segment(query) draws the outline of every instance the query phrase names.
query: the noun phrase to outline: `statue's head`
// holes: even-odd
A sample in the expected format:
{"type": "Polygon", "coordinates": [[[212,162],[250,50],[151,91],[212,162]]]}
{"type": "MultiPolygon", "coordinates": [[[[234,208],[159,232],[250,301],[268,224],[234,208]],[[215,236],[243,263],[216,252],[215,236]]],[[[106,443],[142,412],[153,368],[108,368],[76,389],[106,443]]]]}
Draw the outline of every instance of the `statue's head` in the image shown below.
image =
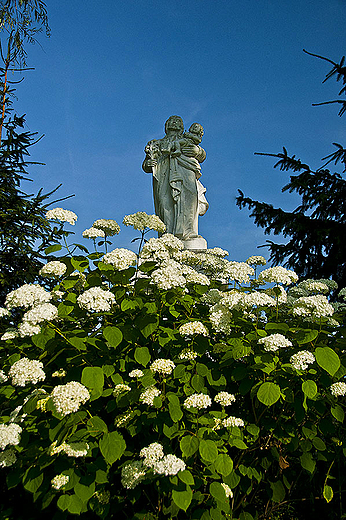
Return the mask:
{"type": "Polygon", "coordinates": [[[179,116],[174,115],[169,117],[165,124],[165,132],[167,133],[168,130],[174,130],[178,132],[176,133],[181,133],[184,131],[184,127],[182,118],[179,116]]]}
{"type": "Polygon", "coordinates": [[[190,126],[189,131],[189,132],[193,134],[197,134],[201,139],[204,134],[204,130],[202,126],[198,123],[194,123],[190,126]]]}

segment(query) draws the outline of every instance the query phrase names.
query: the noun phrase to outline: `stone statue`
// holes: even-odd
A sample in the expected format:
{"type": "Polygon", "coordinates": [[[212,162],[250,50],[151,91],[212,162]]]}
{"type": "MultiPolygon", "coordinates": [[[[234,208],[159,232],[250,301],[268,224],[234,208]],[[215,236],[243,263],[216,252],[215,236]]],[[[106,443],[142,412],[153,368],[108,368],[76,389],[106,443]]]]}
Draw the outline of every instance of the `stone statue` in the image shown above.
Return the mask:
{"type": "Polygon", "coordinates": [[[155,212],[165,224],[167,233],[171,233],[183,241],[186,249],[199,251],[207,248],[207,241],[198,234],[198,216],[204,214],[207,210],[209,205],[205,197],[206,190],[200,181],[201,169],[200,163],[206,159],[206,152],[200,145],[203,135],[203,127],[197,123],[193,123],[188,132],[184,132],[183,119],[178,116],[171,116],[165,123],[165,135],[162,139],[149,141],[145,148],[146,156],[142,166],[144,171],[153,174],[153,188],[155,212]]]}

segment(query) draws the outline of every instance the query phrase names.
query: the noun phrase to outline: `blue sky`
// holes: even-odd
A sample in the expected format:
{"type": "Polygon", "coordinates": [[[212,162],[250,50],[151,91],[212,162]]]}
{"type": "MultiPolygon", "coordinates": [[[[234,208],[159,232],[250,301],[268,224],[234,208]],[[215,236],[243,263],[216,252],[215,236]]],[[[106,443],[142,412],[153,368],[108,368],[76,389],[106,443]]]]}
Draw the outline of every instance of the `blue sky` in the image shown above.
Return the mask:
{"type": "MultiPolygon", "coordinates": [[[[39,35],[40,45],[27,46],[29,66],[35,67],[35,71],[25,73],[25,81],[17,87],[16,111],[27,114],[27,130],[46,135],[32,150],[32,159],[44,162],[46,166],[29,168],[34,182],[24,186],[27,191],[49,190],[61,183],[60,196],[75,194],[74,198],[59,205],[78,213],[78,224],[72,230],[77,232],[76,240],[92,246],[79,235],[98,218],[114,218],[120,224],[124,215],[141,210],[150,213],[154,212],[150,176],[142,171],[143,149],[149,139],[162,137],[165,119],[174,114],[182,116],[186,128],[194,121],[203,124],[205,132],[202,144],[208,155],[202,166],[202,181],[206,188],[210,209],[200,220],[200,233],[207,239],[209,248],[218,246],[229,250],[231,259],[242,261],[252,254],[268,255],[266,249],[256,249],[268,238],[254,224],[247,210],[240,210],[234,205],[238,187],[250,197],[292,210],[300,199],[280,192],[288,178],[288,174],[273,169],[272,158],[254,156],[254,152],[279,153],[283,146],[312,167],[320,167],[320,159],[333,151],[332,142],[344,143],[345,122],[337,116],[338,105],[312,107],[311,103],[334,99],[341,88],[333,79],[322,85],[322,81],[329,70],[329,64],[303,53],[303,48],[338,61],[345,52],[346,3],[342,0],[177,0],[117,0],[58,1],[46,0],[52,34],[49,39],[39,35]]],[[[114,241],[114,247],[130,247],[133,231],[123,227],[121,233],[114,241]]]]}

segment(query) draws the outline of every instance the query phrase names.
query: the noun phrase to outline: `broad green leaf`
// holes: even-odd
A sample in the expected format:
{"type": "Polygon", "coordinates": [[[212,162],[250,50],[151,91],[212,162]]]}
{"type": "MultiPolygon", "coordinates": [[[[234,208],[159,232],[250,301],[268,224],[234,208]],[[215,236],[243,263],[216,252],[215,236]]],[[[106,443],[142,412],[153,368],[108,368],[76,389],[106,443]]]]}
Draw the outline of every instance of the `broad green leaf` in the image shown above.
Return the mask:
{"type": "Polygon", "coordinates": [[[189,457],[193,455],[198,449],[199,445],[199,441],[197,437],[190,435],[185,435],[180,441],[180,448],[183,454],[187,457],[189,457]]]}
{"type": "Polygon", "coordinates": [[[206,440],[202,439],[200,442],[199,449],[200,454],[203,459],[209,462],[214,462],[216,459],[218,455],[218,451],[217,446],[214,441],[210,440],[206,440]]]}
{"type": "Polygon", "coordinates": [[[270,331],[270,333],[273,333],[273,331],[279,331],[283,333],[287,332],[289,329],[289,325],[288,325],[285,323],[267,323],[265,327],[266,332],[267,331],[270,331]]]}
{"type": "Polygon", "coordinates": [[[87,427],[91,435],[97,435],[100,433],[107,433],[108,429],[106,424],[102,419],[97,416],[94,416],[89,419],[87,423],[87,427]]]}
{"type": "Polygon", "coordinates": [[[254,436],[258,436],[260,431],[260,429],[257,425],[253,424],[250,424],[246,426],[246,430],[252,435],[254,436]]]}
{"type": "Polygon", "coordinates": [[[241,479],[241,477],[234,471],[232,471],[230,475],[229,475],[224,479],[225,481],[231,488],[235,488],[239,483],[241,479]]]}
{"type": "Polygon", "coordinates": [[[67,506],[68,511],[72,514],[76,514],[78,515],[82,512],[83,508],[83,501],[75,494],[71,495],[70,494],[70,499],[68,503],[68,508],[67,506]]]}
{"type": "Polygon", "coordinates": [[[336,373],[340,366],[341,365],[339,357],[331,348],[327,347],[317,347],[314,352],[318,365],[325,370],[332,376],[336,373]]]}
{"type": "Polygon", "coordinates": [[[285,497],[285,490],[284,486],[281,481],[276,481],[278,482],[270,482],[270,486],[273,492],[272,501],[275,502],[279,503],[283,501],[285,497]]]}
{"type": "Polygon", "coordinates": [[[96,482],[101,484],[109,482],[108,481],[108,477],[106,472],[100,469],[99,468],[96,472],[95,481],[96,482]]]}
{"type": "Polygon", "coordinates": [[[179,471],[178,474],[179,479],[186,484],[190,485],[194,485],[195,482],[193,477],[190,471],[188,470],[182,470],[184,471],[179,471]]]}
{"type": "Polygon", "coordinates": [[[168,407],[170,416],[173,422],[177,422],[183,417],[183,413],[180,406],[180,402],[178,397],[174,394],[172,393],[168,393],[170,394],[167,394],[169,402],[168,407]]]}
{"type": "Polygon", "coordinates": [[[82,272],[89,266],[89,260],[86,258],[82,256],[77,256],[79,257],[73,257],[69,260],[71,260],[71,263],[75,270],[82,272]]]}
{"type": "Polygon", "coordinates": [[[239,518],[239,520],[254,520],[252,515],[250,513],[246,512],[241,512],[239,518]]]}
{"type": "Polygon", "coordinates": [[[70,502],[70,495],[61,495],[58,499],[57,504],[59,508],[63,511],[64,511],[69,508],[68,507],[70,502]]]}
{"type": "Polygon", "coordinates": [[[339,405],[338,404],[331,408],[331,412],[334,417],[340,422],[342,423],[344,420],[344,414],[343,408],[339,405]]]}
{"type": "Polygon", "coordinates": [[[258,400],[267,406],[271,406],[272,405],[279,400],[280,396],[280,387],[274,383],[268,382],[264,382],[259,388],[257,392],[257,396],[258,400]]]}
{"type": "Polygon", "coordinates": [[[316,396],[317,392],[317,386],[315,382],[311,380],[307,380],[302,383],[302,390],[305,395],[310,399],[312,399],[316,396]]]}
{"type": "Polygon", "coordinates": [[[214,463],[216,471],[222,475],[225,476],[229,475],[232,472],[233,468],[233,462],[230,456],[226,454],[219,454],[216,459],[214,463]]]}
{"type": "Polygon", "coordinates": [[[147,347],[137,347],[134,354],[135,360],[142,365],[145,366],[147,365],[151,358],[151,356],[147,347]]]}
{"type": "Polygon", "coordinates": [[[139,329],[145,338],[147,338],[158,328],[159,322],[158,316],[151,314],[147,314],[143,316],[142,316],[137,320],[136,321],[136,325],[139,329]]]}
{"type": "Polygon", "coordinates": [[[228,500],[226,496],[225,490],[221,484],[222,483],[216,482],[215,481],[210,484],[209,489],[210,493],[215,499],[220,501],[223,502],[228,502],[228,500]]]}
{"type": "Polygon", "coordinates": [[[122,456],[126,448],[126,444],[121,434],[114,431],[109,433],[104,433],[103,437],[99,442],[99,447],[101,452],[107,463],[111,465],[122,456]]]}
{"type": "Polygon", "coordinates": [[[328,485],[324,485],[323,494],[323,496],[327,502],[328,504],[333,498],[333,489],[328,485]]]}
{"type": "Polygon", "coordinates": [[[186,512],[191,502],[192,498],[192,491],[191,489],[188,485],[185,491],[181,491],[173,490],[172,493],[172,497],[174,502],[178,507],[186,512]]]}
{"type": "Polygon", "coordinates": [[[317,330],[304,329],[300,329],[302,330],[299,330],[295,337],[295,339],[299,345],[309,343],[315,340],[317,337],[319,333],[317,330]]]}
{"type": "Polygon", "coordinates": [[[123,335],[121,331],[117,327],[111,326],[107,326],[103,331],[103,335],[106,340],[111,347],[116,348],[121,342],[123,338],[123,335]]]}
{"type": "Polygon", "coordinates": [[[23,478],[23,482],[24,488],[32,493],[34,493],[38,490],[41,485],[43,481],[44,475],[40,468],[34,466],[34,467],[28,469],[25,474],[23,478]]]}
{"type": "Polygon", "coordinates": [[[54,244],[50,246],[49,245],[46,249],[45,247],[45,254],[47,255],[53,252],[54,252],[58,251],[62,249],[62,245],[58,244],[54,244]]]}
{"type": "Polygon", "coordinates": [[[247,449],[248,446],[244,443],[244,441],[237,437],[235,437],[230,441],[232,445],[240,449],[247,449]]]}
{"type": "Polygon", "coordinates": [[[312,440],[312,442],[315,448],[319,451],[325,451],[326,449],[326,445],[322,439],[318,437],[314,437],[312,440]]]}
{"type": "Polygon", "coordinates": [[[104,375],[103,371],[101,367],[85,367],[82,372],[81,383],[87,387],[91,392],[91,400],[98,398],[102,394],[104,382],[104,375]]]}
{"type": "Polygon", "coordinates": [[[305,469],[311,473],[313,473],[316,465],[316,461],[313,458],[311,453],[309,452],[304,452],[300,457],[301,466],[305,469]]]}
{"type": "Polygon", "coordinates": [[[95,484],[94,482],[89,486],[84,485],[78,482],[74,487],[75,494],[84,502],[89,502],[87,501],[91,498],[95,491],[95,484]]]}

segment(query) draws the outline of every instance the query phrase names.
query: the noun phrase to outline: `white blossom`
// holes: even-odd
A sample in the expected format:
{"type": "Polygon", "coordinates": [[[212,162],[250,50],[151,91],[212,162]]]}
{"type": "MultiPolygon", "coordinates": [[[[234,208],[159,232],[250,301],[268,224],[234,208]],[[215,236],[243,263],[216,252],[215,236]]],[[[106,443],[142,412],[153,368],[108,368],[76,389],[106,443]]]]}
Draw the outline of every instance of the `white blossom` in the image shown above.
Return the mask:
{"type": "Polygon", "coordinates": [[[24,285],[12,291],[7,295],[6,299],[5,304],[8,309],[19,307],[27,308],[50,301],[52,297],[52,295],[44,289],[44,288],[37,284],[24,284],[24,285]]]}
{"type": "Polygon", "coordinates": [[[117,248],[108,253],[105,254],[102,259],[102,262],[109,264],[116,268],[118,270],[123,270],[127,269],[131,266],[136,265],[137,259],[137,255],[132,251],[127,249],[121,248],[117,248]]]}
{"type": "Polygon", "coordinates": [[[143,231],[148,228],[156,231],[162,234],[166,230],[166,226],[160,219],[156,214],[149,215],[144,212],[137,212],[137,213],[126,215],[123,220],[123,224],[127,226],[133,226],[134,229],[138,230],[143,231]]]}
{"type": "Polygon", "coordinates": [[[109,236],[113,236],[120,233],[120,227],[115,220],[111,219],[98,219],[93,223],[92,228],[95,228],[103,231],[105,235],[109,236]]]}
{"type": "Polygon", "coordinates": [[[157,461],[153,466],[154,473],[163,474],[166,476],[172,475],[176,475],[180,471],[185,471],[186,466],[183,460],[179,458],[172,454],[169,454],[164,456],[161,460],[157,461]]]}
{"type": "Polygon", "coordinates": [[[164,375],[168,375],[172,373],[175,367],[175,365],[172,361],[168,359],[164,359],[160,358],[161,359],[157,359],[150,365],[150,369],[154,372],[158,372],[160,374],[164,375]]]}
{"type": "Polygon", "coordinates": [[[171,253],[175,253],[184,249],[184,244],[180,239],[169,233],[165,233],[158,239],[171,253]]]}
{"type": "Polygon", "coordinates": [[[186,349],[185,347],[179,355],[179,359],[182,360],[193,360],[197,358],[198,354],[194,351],[191,349],[187,347],[186,349]]]}
{"type": "Polygon", "coordinates": [[[142,392],[139,398],[140,402],[152,406],[154,402],[155,397],[157,397],[162,393],[159,389],[154,386],[149,386],[142,392]]]}
{"type": "Polygon", "coordinates": [[[58,310],[56,306],[50,303],[44,303],[36,306],[31,309],[24,314],[23,318],[23,322],[28,322],[33,325],[36,325],[45,321],[52,321],[58,317],[58,310]]]}
{"type": "Polygon", "coordinates": [[[9,329],[1,336],[1,340],[4,341],[11,340],[19,336],[19,334],[17,330],[13,329],[9,329]]]}
{"type": "Polygon", "coordinates": [[[59,455],[57,454],[63,453],[70,457],[78,458],[79,457],[84,457],[87,455],[89,448],[89,444],[85,442],[74,442],[70,443],[64,442],[58,445],[56,440],[51,445],[48,451],[50,456],[59,455]]]}
{"type": "Polygon", "coordinates": [[[257,255],[259,256],[254,255],[252,256],[250,256],[246,261],[246,263],[252,266],[262,265],[266,265],[266,260],[263,256],[257,255]]]}
{"type": "Polygon", "coordinates": [[[47,220],[58,220],[62,222],[67,222],[71,224],[72,225],[74,225],[78,218],[76,214],[74,212],[60,208],[54,208],[46,212],[46,216],[47,220]]]}
{"type": "Polygon", "coordinates": [[[20,337],[33,336],[40,333],[41,329],[39,325],[35,325],[29,322],[25,321],[20,324],[19,323],[18,332],[20,337]]]}
{"type": "Polygon", "coordinates": [[[221,485],[224,489],[226,496],[226,498],[233,498],[233,493],[230,487],[226,484],[222,482],[221,485]]]}
{"type": "Polygon", "coordinates": [[[266,291],[264,292],[276,300],[279,304],[283,304],[287,302],[287,294],[285,288],[280,285],[276,285],[275,287],[264,290],[266,291]]]}
{"type": "Polygon", "coordinates": [[[169,251],[161,240],[160,238],[150,238],[145,244],[142,249],[140,253],[140,257],[144,260],[148,260],[160,262],[166,262],[170,259],[170,255],[169,251]]]}
{"type": "Polygon", "coordinates": [[[10,313],[7,308],[0,307],[0,318],[9,316],[10,314],[10,313]]]}
{"type": "Polygon", "coordinates": [[[123,393],[127,392],[131,390],[131,387],[128,385],[120,383],[116,385],[113,391],[113,395],[116,397],[117,397],[123,393]]]}
{"type": "Polygon", "coordinates": [[[205,336],[209,336],[209,333],[206,327],[199,321],[192,321],[194,322],[189,322],[184,324],[179,327],[179,333],[183,336],[190,336],[194,334],[197,334],[205,336]]]}
{"type": "Polygon", "coordinates": [[[144,376],[144,374],[142,370],[138,369],[134,369],[129,373],[129,377],[132,378],[139,378],[144,376]]]}
{"type": "Polygon", "coordinates": [[[294,271],[287,269],[281,266],[276,266],[262,271],[259,276],[259,280],[264,282],[273,283],[280,283],[285,285],[289,285],[298,281],[298,275],[294,271]]]}
{"type": "Polygon", "coordinates": [[[8,379],[8,378],[4,371],[2,370],[0,370],[0,383],[3,383],[7,381],[8,379]]]}
{"type": "Polygon", "coordinates": [[[126,425],[131,418],[133,414],[131,411],[130,412],[126,412],[117,416],[114,422],[114,424],[118,427],[122,427],[126,426],[126,425]]]}
{"type": "Polygon", "coordinates": [[[182,273],[182,266],[174,261],[170,261],[165,265],[155,270],[151,274],[151,279],[154,284],[160,289],[167,290],[178,287],[184,288],[186,285],[186,279],[182,273]]]}
{"type": "Polygon", "coordinates": [[[12,466],[17,460],[16,453],[13,449],[9,448],[0,453],[0,468],[3,468],[12,466]]]}
{"type": "Polygon", "coordinates": [[[155,465],[154,464],[164,457],[164,455],[163,446],[159,443],[155,442],[150,444],[150,445],[146,447],[141,449],[140,453],[140,457],[144,458],[143,463],[144,465],[151,468],[155,465]]]}
{"type": "Polygon", "coordinates": [[[333,396],[345,396],[346,394],[346,383],[342,382],[335,382],[337,383],[333,383],[330,387],[330,390],[333,396]]]}
{"type": "Polygon", "coordinates": [[[221,291],[217,289],[210,289],[209,291],[202,295],[201,299],[201,303],[202,302],[208,305],[214,305],[220,302],[220,300],[224,297],[224,293],[221,291]]]}
{"type": "Polygon", "coordinates": [[[104,491],[99,491],[95,492],[94,496],[96,497],[99,503],[104,505],[109,503],[110,501],[111,495],[110,491],[106,490],[102,490],[104,491]]]}
{"type": "Polygon", "coordinates": [[[65,416],[70,413],[78,411],[81,404],[85,404],[90,398],[89,392],[85,386],[80,383],[75,381],[72,381],[64,385],[59,385],[53,388],[51,395],[52,400],[55,407],[58,412],[65,416]]]}
{"type": "Polygon", "coordinates": [[[56,475],[51,481],[51,484],[53,489],[58,490],[68,483],[69,481],[69,477],[68,475],[58,474],[60,475],[56,475]]]}
{"type": "Polygon", "coordinates": [[[211,322],[213,329],[217,332],[221,332],[227,334],[230,332],[231,328],[230,323],[231,323],[232,315],[230,311],[223,305],[220,303],[215,305],[210,309],[210,313],[209,318],[211,322]]]}
{"type": "Polygon", "coordinates": [[[259,339],[257,343],[264,345],[264,350],[269,351],[276,351],[280,348],[286,348],[292,346],[292,343],[283,335],[278,333],[276,334],[272,334],[268,336],[259,339]]]}
{"type": "Polygon", "coordinates": [[[313,318],[318,319],[324,317],[330,316],[334,313],[334,309],[332,305],[330,305],[325,295],[313,295],[299,298],[293,303],[293,314],[297,316],[310,316],[313,318]]]}
{"type": "Polygon", "coordinates": [[[225,272],[228,278],[235,281],[239,283],[249,283],[250,279],[249,277],[254,274],[254,269],[244,262],[238,262],[232,261],[225,265],[225,272]]]}
{"type": "Polygon", "coordinates": [[[27,358],[21,358],[12,365],[8,373],[12,380],[12,384],[16,386],[20,386],[24,387],[28,383],[36,384],[37,382],[45,380],[46,375],[43,369],[43,363],[37,360],[31,360],[27,358]]]}
{"type": "Polygon", "coordinates": [[[82,293],[77,299],[77,302],[80,308],[84,309],[90,312],[94,311],[97,312],[106,312],[110,311],[111,307],[115,302],[115,298],[114,294],[109,291],[104,290],[100,287],[91,287],[91,288],[82,293]]]}
{"type": "Polygon", "coordinates": [[[90,239],[103,238],[105,237],[105,231],[101,229],[99,229],[95,227],[85,229],[82,233],[82,237],[90,239]]]}
{"type": "Polygon", "coordinates": [[[67,267],[65,263],[58,261],[51,261],[46,264],[40,269],[39,273],[41,276],[50,277],[59,277],[64,275],[67,269],[67,267]]]}
{"type": "Polygon", "coordinates": [[[52,373],[52,377],[55,377],[62,378],[66,376],[66,371],[64,369],[60,368],[59,370],[55,371],[52,373]]]}
{"type": "Polygon", "coordinates": [[[253,292],[244,294],[244,298],[243,303],[244,307],[254,307],[252,306],[260,307],[267,306],[272,307],[276,305],[276,300],[267,294],[262,292],[256,291],[253,292]]]}
{"type": "Polygon", "coordinates": [[[14,446],[20,444],[20,435],[23,429],[18,424],[14,423],[8,424],[0,424],[0,449],[3,450],[9,445],[13,445],[14,446]]]}
{"type": "Polygon", "coordinates": [[[239,418],[233,416],[229,416],[222,421],[223,426],[227,428],[230,427],[242,427],[245,425],[243,420],[239,418]]]}
{"type": "Polygon", "coordinates": [[[290,357],[290,362],[293,368],[294,368],[298,370],[306,370],[308,367],[308,365],[314,363],[315,359],[314,355],[311,352],[303,350],[295,354],[290,357]]]}
{"type": "Polygon", "coordinates": [[[142,461],[134,461],[127,464],[122,468],[121,473],[121,482],[123,486],[127,489],[133,489],[145,478],[146,472],[142,461]]]}
{"type": "Polygon", "coordinates": [[[208,249],[207,248],[207,253],[210,254],[214,255],[218,257],[224,257],[229,256],[229,252],[228,251],[218,247],[214,247],[216,248],[208,249]]]}
{"type": "Polygon", "coordinates": [[[214,401],[218,403],[222,406],[228,406],[232,404],[232,403],[236,401],[234,394],[231,394],[225,391],[221,391],[223,392],[219,392],[214,398],[214,401]]]}
{"type": "Polygon", "coordinates": [[[193,394],[186,398],[184,402],[184,407],[189,409],[190,408],[194,408],[201,409],[208,408],[212,403],[211,399],[208,395],[201,393],[199,394],[193,394]]]}

